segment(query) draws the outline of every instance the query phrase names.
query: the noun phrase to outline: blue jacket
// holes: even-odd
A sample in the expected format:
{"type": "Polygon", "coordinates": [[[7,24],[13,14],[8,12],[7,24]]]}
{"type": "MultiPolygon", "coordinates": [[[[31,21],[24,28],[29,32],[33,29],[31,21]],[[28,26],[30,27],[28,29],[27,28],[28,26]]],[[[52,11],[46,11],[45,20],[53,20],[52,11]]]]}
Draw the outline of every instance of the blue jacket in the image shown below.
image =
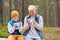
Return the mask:
{"type": "MultiPolygon", "coordinates": [[[[16,28],[13,33],[9,33],[8,31],[8,35],[17,35],[21,34],[19,31],[18,27],[20,26],[16,26],[16,28]]],[[[9,22],[12,27],[14,26],[14,23],[19,22],[20,22],[20,20],[14,21],[15,20],[10,20],[9,22]]]]}

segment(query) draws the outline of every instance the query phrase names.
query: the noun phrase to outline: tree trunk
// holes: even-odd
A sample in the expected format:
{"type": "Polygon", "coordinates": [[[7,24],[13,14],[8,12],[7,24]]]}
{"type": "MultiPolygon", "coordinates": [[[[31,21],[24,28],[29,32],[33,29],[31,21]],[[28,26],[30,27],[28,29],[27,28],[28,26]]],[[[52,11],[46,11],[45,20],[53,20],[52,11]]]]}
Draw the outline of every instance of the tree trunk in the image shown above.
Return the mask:
{"type": "Polygon", "coordinates": [[[50,5],[51,1],[52,0],[49,0],[49,25],[51,25],[51,10],[52,6],[50,5]]]}
{"type": "Polygon", "coordinates": [[[15,8],[15,10],[19,11],[18,10],[18,1],[16,0],[14,0],[15,8]]]}
{"type": "Polygon", "coordinates": [[[11,18],[11,0],[9,0],[9,6],[10,14],[9,12],[10,16],[10,20],[11,18]]]}
{"type": "Polygon", "coordinates": [[[2,26],[4,25],[3,20],[3,5],[2,0],[0,0],[0,15],[1,19],[0,22],[2,26]]]}
{"type": "Polygon", "coordinates": [[[47,25],[47,20],[45,19],[47,19],[46,15],[47,17],[46,12],[46,0],[44,0],[44,24],[47,25]]]}
{"type": "Polygon", "coordinates": [[[58,17],[58,26],[60,26],[60,0],[57,0],[58,12],[57,19],[58,17]]]}
{"type": "Polygon", "coordinates": [[[24,11],[25,13],[24,9],[25,5],[24,7],[24,0],[22,0],[22,21],[24,24],[24,19],[25,15],[24,11]]]}

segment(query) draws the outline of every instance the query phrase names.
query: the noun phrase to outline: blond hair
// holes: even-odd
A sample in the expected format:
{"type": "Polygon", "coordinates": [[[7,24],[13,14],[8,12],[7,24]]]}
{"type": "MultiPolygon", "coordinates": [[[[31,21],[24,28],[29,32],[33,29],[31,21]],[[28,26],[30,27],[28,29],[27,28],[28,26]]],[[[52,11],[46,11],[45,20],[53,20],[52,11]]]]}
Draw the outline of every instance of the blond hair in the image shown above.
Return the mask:
{"type": "Polygon", "coordinates": [[[12,11],[11,14],[11,18],[15,18],[13,17],[17,16],[19,17],[19,15],[18,11],[12,11]]]}

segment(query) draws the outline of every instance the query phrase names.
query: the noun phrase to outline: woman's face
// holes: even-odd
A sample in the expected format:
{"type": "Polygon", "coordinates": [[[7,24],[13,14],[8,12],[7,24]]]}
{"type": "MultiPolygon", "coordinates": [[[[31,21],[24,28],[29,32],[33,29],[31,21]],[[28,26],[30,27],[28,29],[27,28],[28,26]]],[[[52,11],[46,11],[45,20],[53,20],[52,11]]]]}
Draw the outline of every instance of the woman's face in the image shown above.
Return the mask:
{"type": "Polygon", "coordinates": [[[34,16],[36,14],[36,10],[29,10],[29,14],[30,16],[34,16]]]}
{"type": "Polygon", "coordinates": [[[18,16],[16,16],[12,19],[15,21],[17,21],[19,19],[18,16]]]}

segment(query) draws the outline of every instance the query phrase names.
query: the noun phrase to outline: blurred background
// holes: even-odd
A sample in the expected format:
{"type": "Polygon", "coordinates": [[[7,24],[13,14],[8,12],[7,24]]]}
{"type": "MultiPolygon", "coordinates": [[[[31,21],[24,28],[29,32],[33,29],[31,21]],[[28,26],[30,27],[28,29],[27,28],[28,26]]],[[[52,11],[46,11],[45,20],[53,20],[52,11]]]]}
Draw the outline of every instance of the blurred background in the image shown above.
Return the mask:
{"type": "Polygon", "coordinates": [[[37,13],[41,15],[42,15],[44,20],[43,19],[44,23],[44,29],[43,27],[44,39],[42,40],[60,40],[60,34],[59,36],[60,32],[60,27],[59,29],[60,25],[60,0],[0,0],[0,37],[8,37],[7,34],[7,24],[11,18],[10,15],[11,17],[10,13],[11,15],[11,11],[16,10],[18,11],[20,16],[19,16],[22,22],[24,23],[24,18],[28,13],[28,5],[32,4],[35,5],[36,5],[37,9],[37,13]]]}

